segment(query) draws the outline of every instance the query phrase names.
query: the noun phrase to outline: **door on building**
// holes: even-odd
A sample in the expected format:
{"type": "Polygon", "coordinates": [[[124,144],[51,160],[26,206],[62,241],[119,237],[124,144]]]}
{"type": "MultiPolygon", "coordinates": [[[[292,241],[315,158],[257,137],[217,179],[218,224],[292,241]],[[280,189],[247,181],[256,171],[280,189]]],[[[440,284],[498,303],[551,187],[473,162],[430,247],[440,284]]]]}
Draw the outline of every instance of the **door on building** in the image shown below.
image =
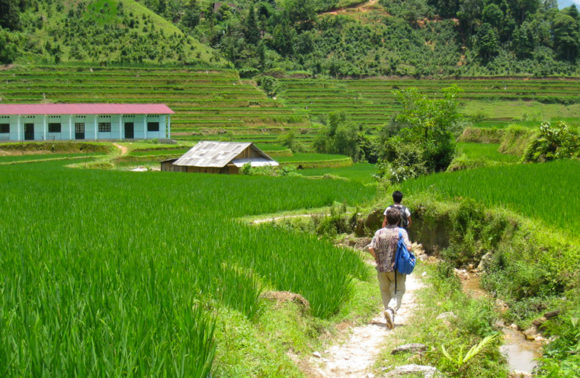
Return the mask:
{"type": "Polygon", "coordinates": [[[25,140],[34,140],[34,124],[32,123],[25,123],[24,126],[24,134],[25,140]]]}
{"type": "Polygon", "coordinates": [[[83,123],[75,123],[75,139],[80,140],[86,139],[85,138],[85,124],[83,123]]]}
{"type": "Polygon", "coordinates": [[[125,139],[133,139],[134,137],[134,123],[132,122],[126,122],[124,126],[125,130],[125,139]]]}

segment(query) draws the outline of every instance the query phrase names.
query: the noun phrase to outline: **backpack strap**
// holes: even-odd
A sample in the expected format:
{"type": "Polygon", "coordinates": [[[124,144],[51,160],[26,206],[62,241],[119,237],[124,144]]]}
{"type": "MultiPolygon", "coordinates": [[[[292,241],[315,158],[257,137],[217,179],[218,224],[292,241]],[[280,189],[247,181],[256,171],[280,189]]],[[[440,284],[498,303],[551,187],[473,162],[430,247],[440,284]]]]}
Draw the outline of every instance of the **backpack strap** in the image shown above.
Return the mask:
{"type": "MultiPolygon", "coordinates": [[[[397,271],[396,266],[394,270],[395,276],[395,296],[397,292],[397,271]]],[[[399,241],[402,237],[402,234],[400,226],[398,229],[398,239],[399,241]]],[[[397,244],[397,248],[395,256],[395,266],[397,261],[398,246],[398,242],[397,244]]]]}

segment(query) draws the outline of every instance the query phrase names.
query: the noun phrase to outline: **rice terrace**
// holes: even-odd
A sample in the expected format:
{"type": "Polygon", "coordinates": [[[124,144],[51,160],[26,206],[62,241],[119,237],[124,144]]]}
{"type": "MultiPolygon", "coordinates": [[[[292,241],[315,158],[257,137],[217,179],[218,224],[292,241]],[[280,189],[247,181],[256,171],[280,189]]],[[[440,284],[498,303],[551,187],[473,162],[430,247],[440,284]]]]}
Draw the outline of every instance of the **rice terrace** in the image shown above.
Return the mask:
{"type": "Polygon", "coordinates": [[[580,17],[574,3],[476,1],[472,2],[319,0],[233,1],[228,3],[190,0],[35,0],[19,2],[0,0],[0,337],[0,376],[359,377],[580,377],[580,17]],[[407,223],[409,246],[418,261],[413,271],[387,296],[380,236],[407,223]],[[398,190],[411,216],[385,209],[396,201],[398,190]]]}

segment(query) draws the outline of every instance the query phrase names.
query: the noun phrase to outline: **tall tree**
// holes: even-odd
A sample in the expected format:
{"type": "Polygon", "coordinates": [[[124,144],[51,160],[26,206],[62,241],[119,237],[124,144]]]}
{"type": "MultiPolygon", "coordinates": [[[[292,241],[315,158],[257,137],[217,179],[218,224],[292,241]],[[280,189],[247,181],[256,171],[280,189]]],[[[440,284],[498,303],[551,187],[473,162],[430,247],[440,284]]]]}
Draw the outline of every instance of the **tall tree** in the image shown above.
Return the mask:
{"type": "Polygon", "coordinates": [[[499,48],[499,39],[496,31],[489,23],[483,23],[479,28],[475,36],[475,41],[474,46],[477,51],[479,57],[485,62],[489,61],[493,57],[498,54],[499,48]]]}
{"type": "Polygon", "coordinates": [[[257,22],[256,18],[253,3],[249,9],[245,24],[245,36],[247,41],[251,44],[256,44],[260,39],[260,31],[257,22]]]}
{"type": "Polygon", "coordinates": [[[560,58],[574,63],[580,51],[580,34],[577,21],[572,17],[562,12],[560,12],[555,16],[553,24],[554,42],[554,47],[560,58]]]}
{"type": "Polygon", "coordinates": [[[186,7],[183,17],[181,21],[184,26],[190,29],[194,28],[199,24],[200,20],[200,9],[198,4],[196,0],[191,0],[186,7]]]}
{"type": "Polygon", "coordinates": [[[17,30],[19,27],[19,8],[18,1],[12,0],[0,0],[0,27],[10,30],[17,30]]]}
{"type": "Polygon", "coordinates": [[[14,33],[0,27],[0,63],[5,64],[12,63],[16,58],[18,54],[17,46],[19,41],[18,33],[14,33]]]}

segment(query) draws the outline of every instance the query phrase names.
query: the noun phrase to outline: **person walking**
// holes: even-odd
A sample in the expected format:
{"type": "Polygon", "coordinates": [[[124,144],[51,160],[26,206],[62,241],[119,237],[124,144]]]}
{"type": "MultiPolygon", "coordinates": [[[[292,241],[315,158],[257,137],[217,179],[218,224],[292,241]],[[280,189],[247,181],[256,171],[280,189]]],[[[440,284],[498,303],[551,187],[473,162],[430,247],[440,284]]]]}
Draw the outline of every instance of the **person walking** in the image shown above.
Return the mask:
{"type": "Polygon", "coordinates": [[[384,310],[383,314],[388,328],[393,330],[395,316],[396,312],[400,309],[405,288],[406,275],[395,271],[395,260],[399,235],[399,230],[409,252],[411,249],[411,245],[406,230],[398,227],[401,217],[401,212],[396,207],[391,207],[386,210],[386,214],[385,218],[387,225],[376,232],[369,247],[370,254],[375,258],[377,274],[384,310]],[[394,298],[394,307],[390,304],[394,298]]]}
{"type": "Polygon", "coordinates": [[[382,226],[384,228],[387,224],[387,220],[386,216],[389,209],[394,208],[398,209],[401,213],[401,218],[399,226],[406,230],[410,227],[412,222],[410,210],[406,207],[402,205],[403,193],[399,191],[395,191],[392,195],[393,200],[394,204],[386,208],[384,214],[384,218],[382,226]]]}

